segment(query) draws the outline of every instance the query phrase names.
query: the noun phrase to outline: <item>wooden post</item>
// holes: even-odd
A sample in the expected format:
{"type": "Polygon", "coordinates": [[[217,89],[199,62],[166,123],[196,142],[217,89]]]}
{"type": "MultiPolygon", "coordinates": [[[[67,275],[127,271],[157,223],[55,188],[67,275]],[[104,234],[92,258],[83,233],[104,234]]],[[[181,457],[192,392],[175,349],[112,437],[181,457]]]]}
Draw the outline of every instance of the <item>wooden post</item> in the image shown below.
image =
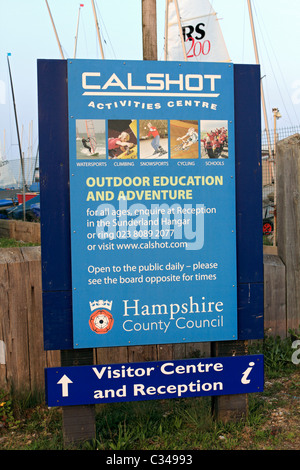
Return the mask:
{"type": "MultiPolygon", "coordinates": [[[[73,406],[62,407],[63,425],[63,436],[65,444],[75,444],[81,442],[95,439],[96,436],[95,431],[95,405],[77,405],[73,406]]],[[[79,350],[71,350],[61,351],[61,366],[72,366],[93,365],[93,349],[81,349],[79,350]]]]}
{"type": "MultiPolygon", "coordinates": [[[[248,394],[238,394],[236,395],[228,395],[212,397],[212,412],[214,417],[217,421],[221,421],[225,423],[230,422],[236,422],[246,417],[248,413],[248,394]]],[[[232,356],[247,355],[248,345],[246,341],[225,341],[221,342],[212,343],[212,355],[216,357],[232,356]]]]}
{"type": "Polygon", "coordinates": [[[157,60],[157,30],[156,7],[156,0],[142,0],[142,24],[143,46],[143,60],[157,60]]]}

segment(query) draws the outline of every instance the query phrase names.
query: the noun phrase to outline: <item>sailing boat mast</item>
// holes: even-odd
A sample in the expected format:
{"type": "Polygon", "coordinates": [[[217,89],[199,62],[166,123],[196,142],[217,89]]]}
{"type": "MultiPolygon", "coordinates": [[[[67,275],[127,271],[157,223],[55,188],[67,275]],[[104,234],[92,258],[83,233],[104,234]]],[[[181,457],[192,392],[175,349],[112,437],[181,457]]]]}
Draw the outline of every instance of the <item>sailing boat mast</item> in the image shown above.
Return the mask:
{"type": "Polygon", "coordinates": [[[76,56],[77,44],[78,37],[79,21],[80,17],[80,13],[81,7],[85,6],[82,4],[80,4],[78,14],[77,25],[75,38],[74,53],[73,57],[75,60],[76,56]]]}
{"type": "Polygon", "coordinates": [[[104,55],[102,45],[100,34],[98,22],[95,7],[94,0],[91,0],[92,4],[93,11],[96,27],[98,39],[102,59],[104,59],[104,55]]]}
{"type": "Polygon", "coordinates": [[[179,29],[180,39],[183,51],[184,56],[184,60],[187,61],[187,56],[184,41],[182,30],[180,15],[179,10],[178,1],[176,0],[174,0],[175,7],[177,19],[178,27],[179,29]]]}
{"type": "MultiPolygon", "coordinates": [[[[166,61],[168,58],[168,38],[169,20],[168,22],[169,14],[169,4],[171,0],[166,0],[165,15],[165,46],[164,57],[166,61]]],[[[184,42],[182,31],[179,8],[177,0],[174,0],[174,2],[176,13],[178,27],[182,48],[185,62],[186,60],[187,62],[187,57],[184,42]]]]}
{"type": "MultiPolygon", "coordinates": [[[[271,149],[270,136],[269,129],[266,110],[265,100],[262,79],[261,82],[261,98],[263,111],[264,119],[266,129],[268,144],[269,156],[271,159],[272,153],[271,149]]],[[[255,54],[256,63],[259,64],[259,58],[257,44],[255,31],[252,12],[251,0],[247,0],[251,27],[253,41],[255,54]]]]}
{"type": "Polygon", "coordinates": [[[165,9],[165,34],[164,51],[164,58],[165,62],[167,59],[168,50],[167,52],[168,41],[168,25],[169,7],[169,0],[166,0],[165,9]]]}
{"type": "Polygon", "coordinates": [[[59,48],[62,59],[64,59],[64,57],[62,49],[55,26],[50,9],[47,0],[45,0],[46,4],[52,24],[56,38],[59,48]]]}
{"type": "Polygon", "coordinates": [[[25,173],[23,156],[22,152],[21,143],[18,124],[16,108],[14,92],[12,78],[9,57],[10,54],[7,54],[7,58],[11,88],[14,110],[15,117],[16,127],[18,142],[20,157],[21,166],[23,183],[23,216],[24,222],[26,217],[25,208],[25,173]]]}

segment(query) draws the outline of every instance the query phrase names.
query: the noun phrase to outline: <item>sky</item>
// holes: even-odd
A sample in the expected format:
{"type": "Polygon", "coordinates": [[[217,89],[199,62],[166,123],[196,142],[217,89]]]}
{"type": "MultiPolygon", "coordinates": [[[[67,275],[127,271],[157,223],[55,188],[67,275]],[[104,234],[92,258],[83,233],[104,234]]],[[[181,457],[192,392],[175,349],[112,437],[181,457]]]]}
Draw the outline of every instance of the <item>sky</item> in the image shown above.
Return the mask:
{"type": "MultiPolygon", "coordinates": [[[[45,0],[0,0],[0,148],[7,159],[19,159],[19,153],[15,121],[6,54],[10,53],[9,60],[12,75],[16,106],[23,151],[25,158],[30,151],[35,155],[38,142],[37,59],[62,59],[45,0]]],[[[251,0],[266,104],[270,129],[274,128],[272,108],[278,108],[282,117],[277,122],[278,128],[300,126],[300,66],[298,48],[300,41],[300,0],[251,0]]],[[[125,60],[142,60],[142,31],[141,0],[95,0],[96,12],[101,33],[105,59],[125,60]]],[[[210,0],[217,14],[230,57],[233,63],[254,64],[255,58],[248,12],[247,0],[210,0]]],[[[80,2],[76,0],[47,0],[65,58],[73,58],[77,23],[80,2]]],[[[101,59],[91,0],[83,0],[80,14],[76,58],[101,59]]],[[[163,44],[164,40],[165,0],[157,0],[157,24],[158,60],[164,60],[163,44]]],[[[262,131],[266,127],[262,121],[262,131]]]]}

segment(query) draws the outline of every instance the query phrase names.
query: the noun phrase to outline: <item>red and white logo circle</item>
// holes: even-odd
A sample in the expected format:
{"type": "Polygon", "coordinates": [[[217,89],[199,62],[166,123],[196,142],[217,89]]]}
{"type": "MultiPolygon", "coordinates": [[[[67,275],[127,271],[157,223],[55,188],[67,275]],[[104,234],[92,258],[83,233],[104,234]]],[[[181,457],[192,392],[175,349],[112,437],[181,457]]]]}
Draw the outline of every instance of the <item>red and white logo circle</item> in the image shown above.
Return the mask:
{"type": "Polygon", "coordinates": [[[99,309],[92,313],[90,317],[89,322],[90,327],[95,333],[99,334],[103,334],[108,332],[112,328],[114,321],[113,317],[112,317],[111,313],[106,310],[102,309],[101,310],[99,309]]]}

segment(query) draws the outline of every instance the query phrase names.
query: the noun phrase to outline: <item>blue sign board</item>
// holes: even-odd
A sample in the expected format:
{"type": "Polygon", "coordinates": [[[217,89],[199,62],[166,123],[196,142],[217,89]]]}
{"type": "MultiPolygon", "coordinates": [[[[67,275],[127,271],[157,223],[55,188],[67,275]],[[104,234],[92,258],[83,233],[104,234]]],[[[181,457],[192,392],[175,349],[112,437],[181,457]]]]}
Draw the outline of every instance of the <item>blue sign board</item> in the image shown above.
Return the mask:
{"type": "Polygon", "coordinates": [[[121,61],[69,60],[68,65],[69,148],[72,284],[73,348],[82,348],[229,340],[237,339],[236,232],[234,104],[233,64],[121,61]]]}
{"type": "Polygon", "coordinates": [[[162,399],[254,393],[263,391],[263,355],[251,355],[249,356],[240,356],[183,360],[87,366],[65,367],[45,369],[46,385],[46,401],[49,407],[115,402],[138,401],[162,399]]]}

